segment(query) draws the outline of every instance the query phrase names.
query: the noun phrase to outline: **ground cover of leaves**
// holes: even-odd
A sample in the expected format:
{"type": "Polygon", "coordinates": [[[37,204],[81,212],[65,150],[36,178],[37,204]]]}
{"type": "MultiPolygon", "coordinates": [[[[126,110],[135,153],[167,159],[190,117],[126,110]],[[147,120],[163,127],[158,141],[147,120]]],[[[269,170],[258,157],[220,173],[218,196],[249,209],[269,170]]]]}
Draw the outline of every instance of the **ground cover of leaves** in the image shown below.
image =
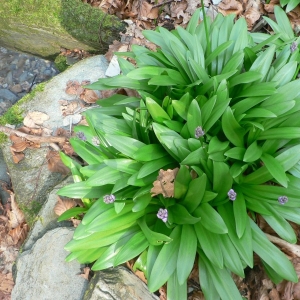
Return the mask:
{"type": "MultiPolygon", "coordinates": [[[[72,130],[74,124],[86,124],[80,113],[94,104],[97,99],[104,98],[116,93],[134,96],[135,92],[127,89],[104,91],[98,93],[81,87],[89,82],[79,82],[71,80],[66,85],[66,93],[75,96],[73,100],[59,100],[64,126],[69,126],[69,131],[59,127],[54,133],[51,128],[44,127],[42,123],[50,117],[40,112],[32,112],[25,117],[23,127],[16,129],[5,126],[0,126],[0,130],[8,135],[12,143],[11,151],[14,162],[19,163],[22,159],[26,159],[24,152],[27,148],[32,149],[43,147],[50,148],[44,161],[51,172],[59,172],[66,175],[70,172],[61,161],[58,151],[62,150],[66,154],[76,159],[77,157],[68,140],[74,134],[72,130]]],[[[81,0],[110,14],[114,14],[128,24],[126,32],[121,33],[121,40],[113,43],[106,54],[106,58],[110,61],[115,51],[128,51],[132,44],[144,45],[150,49],[154,50],[156,46],[144,39],[142,33],[142,29],[153,29],[157,26],[162,26],[170,30],[179,25],[185,27],[194,12],[200,5],[200,0],[184,0],[178,1],[164,0],[81,0]]],[[[18,254],[19,249],[25,239],[29,229],[22,213],[14,200],[13,190],[6,183],[1,183],[8,192],[9,199],[0,199],[0,300],[9,300],[11,291],[13,287],[12,266],[18,254]]],[[[275,300],[293,300],[300,299],[300,285],[284,281],[276,286],[267,277],[258,258],[256,258],[254,269],[245,269],[246,278],[233,277],[244,299],[275,300]]],[[[219,12],[225,15],[233,13],[239,18],[246,18],[249,30],[254,31],[268,32],[271,28],[267,28],[262,16],[273,18],[274,6],[279,4],[279,0],[272,0],[268,3],[257,0],[205,0],[204,4],[207,10],[207,14],[213,18],[219,12]]],[[[291,260],[300,278],[300,242],[298,238],[297,245],[292,245],[280,239],[270,227],[261,218],[258,223],[270,240],[282,250],[291,260]]],[[[161,171],[150,192],[154,194],[172,195],[172,186],[176,170],[161,171]]],[[[200,300],[204,299],[199,283],[198,267],[196,263],[188,281],[189,293],[188,300],[200,300]]],[[[55,212],[60,215],[69,208],[83,205],[79,200],[58,198],[55,212]]],[[[300,6],[287,14],[296,33],[300,32],[300,6]]],[[[87,57],[89,54],[77,49],[68,50],[63,48],[60,55],[76,57],[80,59],[87,57]]],[[[142,271],[133,269],[134,260],[127,262],[127,266],[132,269],[143,281],[148,282],[142,271]]],[[[161,300],[167,300],[167,291],[164,285],[157,293],[161,300]]],[[[90,278],[88,266],[81,275],[88,280],[90,278]]],[[[293,227],[300,239],[300,228],[293,223],[293,227]]],[[[72,219],[74,226],[78,226],[79,219],[72,219]]]]}

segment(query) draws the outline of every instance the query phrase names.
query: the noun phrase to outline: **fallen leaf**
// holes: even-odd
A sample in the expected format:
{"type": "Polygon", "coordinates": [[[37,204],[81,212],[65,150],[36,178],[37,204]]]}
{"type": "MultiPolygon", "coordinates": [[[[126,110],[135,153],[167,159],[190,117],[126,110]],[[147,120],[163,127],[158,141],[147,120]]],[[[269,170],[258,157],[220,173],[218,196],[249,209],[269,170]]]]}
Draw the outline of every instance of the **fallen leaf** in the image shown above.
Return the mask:
{"type": "Polygon", "coordinates": [[[90,268],[89,267],[85,267],[83,270],[83,273],[78,276],[80,276],[87,280],[89,279],[90,268]]]}
{"type": "Polygon", "coordinates": [[[153,8],[153,5],[150,4],[146,1],[142,1],[142,5],[140,11],[140,15],[142,20],[153,19],[157,19],[158,17],[159,8],[153,8]]]}
{"type": "Polygon", "coordinates": [[[15,152],[12,148],[11,146],[10,149],[12,156],[13,162],[17,164],[18,163],[22,160],[23,160],[25,156],[24,153],[20,152],[15,152]]]}
{"type": "Polygon", "coordinates": [[[16,246],[17,244],[21,245],[25,240],[29,231],[29,227],[26,223],[22,223],[15,228],[9,231],[9,235],[12,237],[15,244],[16,246]]]}
{"type": "Polygon", "coordinates": [[[275,5],[279,5],[279,0],[272,0],[268,3],[265,3],[264,6],[265,11],[267,11],[269,13],[274,13],[274,7],[275,5]]]}
{"type": "Polygon", "coordinates": [[[10,140],[11,140],[13,144],[12,143],[11,150],[13,150],[15,152],[21,152],[27,148],[27,144],[25,139],[16,135],[10,135],[10,140]]]}
{"type": "Polygon", "coordinates": [[[259,20],[261,15],[258,9],[253,7],[251,7],[244,13],[244,17],[245,17],[247,23],[247,27],[249,31],[252,30],[253,27],[255,23],[259,20]]]}
{"type": "Polygon", "coordinates": [[[66,155],[71,156],[73,156],[75,153],[73,148],[69,142],[65,142],[62,147],[62,149],[66,155]]]}
{"type": "Polygon", "coordinates": [[[10,272],[6,274],[0,273],[0,292],[1,300],[6,300],[11,299],[10,294],[14,286],[14,280],[13,282],[12,272],[11,274],[10,272]],[[2,297],[1,294],[4,294],[2,297]],[[7,298],[4,297],[8,296],[7,297],[7,298]]]}
{"type": "Polygon", "coordinates": [[[58,216],[62,215],[64,212],[71,208],[75,207],[77,203],[72,199],[61,199],[58,195],[58,200],[56,204],[55,203],[54,211],[58,216]]]}
{"type": "Polygon", "coordinates": [[[241,3],[235,0],[224,0],[218,4],[218,11],[222,13],[225,16],[233,13],[234,14],[237,16],[239,16],[243,11],[243,7],[241,3]]]}
{"type": "Polygon", "coordinates": [[[47,114],[37,111],[33,111],[35,112],[30,112],[25,116],[24,121],[23,120],[24,125],[30,128],[38,128],[43,125],[43,122],[49,119],[49,116],[47,114]]]}
{"type": "Polygon", "coordinates": [[[80,94],[80,99],[81,99],[87,103],[91,104],[96,102],[99,98],[99,96],[96,91],[87,89],[83,89],[85,90],[80,94]]]}
{"type": "Polygon", "coordinates": [[[15,196],[14,193],[11,193],[10,196],[11,207],[11,211],[8,211],[8,215],[10,227],[13,229],[17,227],[21,224],[25,222],[25,218],[24,214],[20,209],[18,205],[15,200],[15,196]]]}
{"type": "Polygon", "coordinates": [[[72,101],[60,100],[59,102],[61,111],[63,116],[69,115],[75,113],[73,112],[77,109],[78,105],[76,102],[72,101]]]}
{"type": "Polygon", "coordinates": [[[58,151],[49,150],[46,156],[46,157],[48,164],[48,169],[52,172],[57,172],[62,174],[65,175],[69,174],[70,172],[69,168],[66,167],[61,160],[60,156],[58,151]]]}
{"type": "Polygon", "coordinates": [[[153,187],[151,190],[152,195],[151,196],[153,197],[159,194],[162,194],[165,198],[174,197],[174,182],[176,175],[178,171],[178,168],[174,169],[169,169],[166,171],[161,169],[159,172],[159,176],[158,176],[156,181],[153,182],[153,187]]]}
{"type": "Polygon", "coordinates": [[[70,80],[71,81],[68,81],[66,85],[67,85],[66,89],[65,90],[66,93],[72,95],[79,95],[83,92],[83,88],[79,82],[78,81],[74,81],[70,80]]]}

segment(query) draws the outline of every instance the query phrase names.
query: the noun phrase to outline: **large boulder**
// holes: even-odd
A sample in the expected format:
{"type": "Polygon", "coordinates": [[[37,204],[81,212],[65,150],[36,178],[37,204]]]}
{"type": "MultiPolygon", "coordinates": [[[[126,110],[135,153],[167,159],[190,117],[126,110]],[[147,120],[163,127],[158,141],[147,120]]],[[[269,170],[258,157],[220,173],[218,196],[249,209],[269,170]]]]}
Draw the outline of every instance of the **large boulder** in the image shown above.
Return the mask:
{"type": "Polygon", "coordinates": [[[44,57],[50,57],[60,52],[60,47],[71,49],[77,48],[90,51],[97,51],[103,54],[108,48],[108,47],[114,40],[119,38],[119,32],[123,31],[125,27],[124,23],[114,16],[106,14],[100,10],[82,2],[81,0],[45,0],[31,1],[16,0],[12,1],[0,1],[0,45],[14,49],[44,57]]]}

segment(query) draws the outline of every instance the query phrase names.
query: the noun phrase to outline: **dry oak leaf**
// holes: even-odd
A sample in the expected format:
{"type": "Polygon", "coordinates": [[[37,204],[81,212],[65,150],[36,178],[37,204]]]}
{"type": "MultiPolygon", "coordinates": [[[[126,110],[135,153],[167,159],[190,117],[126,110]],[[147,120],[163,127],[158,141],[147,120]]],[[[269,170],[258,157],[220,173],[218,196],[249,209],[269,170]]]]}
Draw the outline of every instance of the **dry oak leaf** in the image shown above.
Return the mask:
{"type": "Polygon", "coordinates": [[[1,300],[11,299],[10,294],[14,286],[14,282],[13,280],[12,273],[8,272],[10,273],[4,274],[5,273],[0,273],[0,294],[1,300]],[[3,297],[5,296],[8,296],[8,298],[3,297]]]}
{"type": "Polygon", "coordinates": [[[19,244],[20,245],[24,242],[26,238],[29,231],[29,227],[26,223],[22,223],[24,224],[21,224],[15,228],[9,231],[9,235],[12,237],[15,245],[19,244]]]}
{"type": "Polygon", "coordinates": [[[83,89],[85,90],[80,94],[80,99],[81,99],[87,103],[91,104],[96,102],[99,98],[99,96],[96,91],[87,89],[83,89]]]}
{"type": "Polygon", "coordinates": [[[15,200],[15,196],[14,193],[11,193],[10,196],[11,207],[11,211],[6,212],[8,213],[9,223],[11,228],[15,228],[19,226],[21,224],[25,222],[25,218],[24,214],[20,209],[18,206],[18,205],[15,200]]]}
{"type": "Polygon", "coordinates": [[[75,109],[76,110],[78,106],[79,105],[75,102],[64,100],[60,100],[59,102],[61,111],[63,116],[69,115],[74,113],[75,109]]]}
{"type": "Polygon", "coordinates": [[[11,150],[13,150],[15,152],[21,152],[27,148],[27,143],[25,139],[16,135],[11,134],[10,136],[10,140],[11,140],[13,144],[12,143],[11,150]]]}
{"type": "Polygon", "coordinates": [[[66,85],[67,85],[66,89],[65,90],[66,93],[72,95],[80,95],[83,91],[84,90],[80,83],[78,81],[74,81],[70,80],[71,81],[68,81],[66,85]]]}
{"type": "Polygon", "coordinates": [[[159,176],[158,176],[156,181],[153,182],[153,187],[151,190],[152,195],[151,196],[153,197],[159,194],[162,194],[165,198],[174,197],[174,183],[176,175],[178,171],[178,168],[174,169],[169,169],[166,171],[162,169],[159,172],[159,176]]]}
{"type": "Polygon", "coordinates": [[[218,11],[222,13],[225,16],[233,13],[234,14],[237,16],[239,16],[243,11],[243,7],[241,3],[235,0],[224,0],[218,4],[218,11]]]}
{"type": "Polygon", "coordinates": [[[252,30],[254,24],[259,20],[261,15],[257,8],[252,7],[248,9],[244,14],[245,20],[246,18],[247,26],[248,30],[252,30]]]}
{"type": "Polygon", "coordinates": [[[75,207],[77,203],[76,202],[75,200],[71,199],[61,199],[58,195],[58,200],[54,207],[54,212],[59,216],[61,215],[66,211],[71,208],[75,207]]]}
{"type": "Polygon", "coordinates": [[[29,127],[30,128],[41,128],[39,127],[43,125],[43,122],[49,119],[49,116],[46,114],[42,112],[36,111],[32,112],[29,112],[25,117],[23,122],[25,126],[29,127]]]}
{"type": "Polygon", "coordinates": [[[48,169],[52,172],[57,172],[62,174],[65,175],[69,174],[70,172],[69,168],[65,166],[61,160],[60,156],[58,151],[54,151],[50,150],[47,153],[46,158],[48,162],[48,169]]]}
{"type": "Polygon", "coordinates": [[[87,280],[89,279],[90,268],[89,267],[85,267],[83,270],[83,273],[78,276],[80,276],[87,280]]]}

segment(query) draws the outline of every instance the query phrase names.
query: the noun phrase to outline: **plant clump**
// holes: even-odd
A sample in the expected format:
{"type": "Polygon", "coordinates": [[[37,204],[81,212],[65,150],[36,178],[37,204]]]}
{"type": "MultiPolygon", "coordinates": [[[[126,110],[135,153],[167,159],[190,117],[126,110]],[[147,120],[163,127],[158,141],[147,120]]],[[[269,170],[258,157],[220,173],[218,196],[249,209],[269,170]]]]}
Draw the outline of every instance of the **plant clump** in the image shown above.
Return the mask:
{"type": "MultiPolygon", "coordinates": [[[[85,111],[88,126],[79,125],[75,129],[79,136],[71,139],[72,146],[86,163],[83,167],[62,153],[62,160],[71,169],[75,182],[61,189],[59,195],[83,199],[85,214],[80,225],[76,228],[73,239],[64,248],[71,252],[66,261],[76,259],[82,263],[94,262],[92,270],[100,270],[121,264],[139,255],[139,263],[145,273],[150,291],[154,292],[167,282],[168,299],[187,299],[187,281],[196,259],[199,267],[200,285],[206,299],[242,299],[229,272],[244,277],[244,268],[253,266],[253,252],[259,256],[268,275],[276,284],[283,279],[296,282],[298,278],[291,263],[285,255],[269,241],[257,224],[257,215],[261,216],[281,238],[293,244],[297,239],[289,220],[300,225],[300,169],[299,165],[300,157],[300,81],[295,79],[298,73],[299,47],[290,47],[298,42],[288,31],[289,22],[284,12],[276,7],[275,14],[278,22],[284,23],[287,31],[273,35],[253,35],[248,33],[245,19],[240,19],[234,24],[234,16],[218,16],[213,22],[206,18],[199,24],[199,9],[193,16],[186,29],[179,27],[171,32],[161,28],[143,33],[146,39],[158,45],[156,52],[133,44],[131,52],[120,54],[119,63],[123,74],[112,78],[104,78],[87,87],[100,90],[113,89],[121,87],[136,90],[140,97],[135,97],[117,94],[98,102],[101,107],[85,111]],[[123,56],[129,56],[136,64],[129,63],[123,56]]],[[[59,220],[79,213],[73,209],[62,215],[59,220]]],[[[278,27],[274,21],[270,26],[278,27]]]]}

